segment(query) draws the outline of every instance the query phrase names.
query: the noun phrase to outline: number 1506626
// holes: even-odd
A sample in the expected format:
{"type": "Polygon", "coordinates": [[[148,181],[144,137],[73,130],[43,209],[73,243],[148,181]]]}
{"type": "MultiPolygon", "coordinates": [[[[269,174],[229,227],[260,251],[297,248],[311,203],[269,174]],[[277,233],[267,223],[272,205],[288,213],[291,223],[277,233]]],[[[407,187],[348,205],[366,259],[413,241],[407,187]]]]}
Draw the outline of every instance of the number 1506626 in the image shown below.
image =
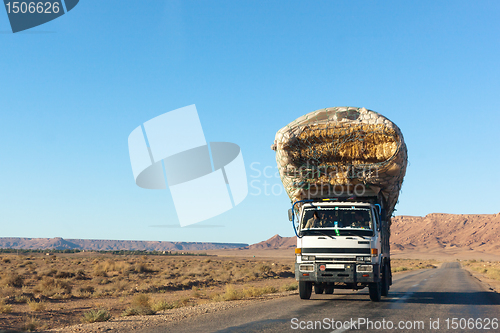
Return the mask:
{"type": "Polygon", "coordinates": [[[476,318],[478,319],[471,318],[465,319],[467,318],[445,318],[447,329],[451,329],[456,330],[456,329],[467,330],[467,329],[474,330],[488,330],[492,329],[495,330],[499,328],[498,318],[492,318],[494,319],[486,318],[476,318]]]}
{"type": "Polygon", "coordinates": [[[59,2],[52,2],[48,1],[46,2],[9,2],[5,3],[8,14],[16,14],[20,13],[24,14],[28,13],[35,14],[35,13],[40,14],[50,14],[54,13],[57,14],[61,10],[59,2]]]}

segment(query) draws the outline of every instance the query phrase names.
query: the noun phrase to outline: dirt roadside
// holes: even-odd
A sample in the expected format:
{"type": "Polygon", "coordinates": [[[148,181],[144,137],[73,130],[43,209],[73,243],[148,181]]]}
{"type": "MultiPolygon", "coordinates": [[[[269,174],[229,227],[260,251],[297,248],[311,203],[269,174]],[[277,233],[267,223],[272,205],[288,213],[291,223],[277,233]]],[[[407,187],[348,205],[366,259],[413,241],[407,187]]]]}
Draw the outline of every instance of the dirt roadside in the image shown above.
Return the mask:
{"type": "Polygon", "coordinates": [[[197,316],[226,310],[228,309],[266,300],[298,294],[298,291],[288,291],[285,292],[270,294],[250,299],[226,302],[219,302],[209,303],[161,311],[155,315],[149,316],[141,316],[117,317],[105,322],[86,324],[80,324],[72,326],[49,330],[45,332],[89,333],[106,332],[128,332],[140,328],[147,328],[159,326],[169,322],[184,320],[197,316]]]}

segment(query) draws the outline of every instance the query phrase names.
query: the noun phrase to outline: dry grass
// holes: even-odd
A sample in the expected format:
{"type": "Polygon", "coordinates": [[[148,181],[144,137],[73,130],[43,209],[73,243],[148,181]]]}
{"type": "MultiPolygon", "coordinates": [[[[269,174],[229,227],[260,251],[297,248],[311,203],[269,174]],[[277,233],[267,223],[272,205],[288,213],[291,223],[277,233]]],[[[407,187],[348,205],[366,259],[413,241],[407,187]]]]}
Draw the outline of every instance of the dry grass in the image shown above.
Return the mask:
{"type": "Polygon", "coordinates": [[[228,301],[237,300],[255,297],[261,296],[266,294],[270,294],[278,292],[276,288],[271,286],[267,286],[258,288],[254,287],[248,287],[241,289],[236,289],[236,287],[232,285],[227,285],[225,293],[220,294],[216,294],[212,296],[212,300],[217,301],[228,301]]]}
{"type": "Polygon", "coordinates": [[[44,328],[45,326],[46,325],[42,325],[38,319],[36,317],[30,316],[31,317],[26,317],[23,324],[23,330],[28,331],[36,331],[44,328]]]}
{"type": "Polygon", "coordinates": [[[293,255],[283,264],[273,259],[203,257],[183,256],[145,256],[82,253],[78,254],[63,254],[56,256],[47,256],[40,254],[22,255],[8,254],[0,257],[0,304],[1,322],[11,329],[17,330],[38,329],[44,325],[50,327],[73,324],[99,317],[99,310],[87,311],[82,309],[106,308],[112,316],[153,314],[158,311],[211,302],[216,299],[237,299],[260,296],[264,293],[296,289],[290,281],[294,275],[290,264],[293,260],[293,255]],[[230,283],[236,290],[232,296],[226,287],[230,283]],[[37,317],[25,317],[36,312],[37,317]],[[284,286],[283,278],[289,284],[284,286]],[[59,308],[66,311],[57,312],[59,308]],[[262,285],[270,285],[267,289],[262,285]]]}
{"type": "Polygon", "coordinates": [[[297,282],[293,282],[293,283],[283,285],[280,289],[283,291],[290,291],[297,290],[298,288],[298,284],[297,282]]]}
{"type": "Polygon", "coordinates": [[[470,260],[462,263],[466,267],[476,272],[483,274],[489,278],[495,280],[500,281],[500,262],[483,261],[483,260],[478,261],[474,260],[470,260]]]}
{"type": "Polygon", "coordinates": [[[2,298],[0,301],[0,314],[7,314],[12,312],[12,306],[8,304],[5,304],[5,302],[2,298]]]}
{"type": "Polygon", "coordinates": [[[292,140],[284,145],[284,147],[296,145],[290,154],[293,156],[292,163],[296,161],[301,164],[303,160],[315,160],[320,154],[322,159],[323,163],[328,164],[348,161],[353,164],[361,164],[381,162],[385,161],[394,155],[397,149],[399,138],[394,130],[383,125],[374,125],[362,124],[358,125],[352,124],[348,126],[325,124],[306,126],[296,140],[292,140]],[[312,144],[315,149],[310,149],[312,144]]]}
{"type": "Polygon", "coordinates": [[[439,267],[439,263],[435,260],[403,259],[391,259],[391,271],[394,273],[422,269],[435,268],[439,267]]]}
{"type": "Polygon", "coordinates": [[[159,301],[152,306],[153,311],[159,311],[171,309],[178,308],[190,305],[194,305],[193,301],[192,303],[189,297],[183,297],[171,302],[169,302],[162,300],[159,301]]]}
{"type": "Polygon", "coordinates": [[[145,294],[138,294],[134,296],[132,300],[131,307],[127,308],[122,314],[122,316],[143,315],[152,315],[156,313],[156,312],[152,307],[150,299],[150,296],[145,294]]]}
{"type": "Polygon", "coordinates": [[[36,302],[38,301],[32,300],[28,300],[30,301],[27,301],[28,306],[31,311],[36,312],[45,311],[46,307],[46,302],[42,301],[36,302]]]}
{"type": "Polygon", "coordinates": [[[104,309],[94,309],[84,313],[82,320],[82,322],[87,323],[102,322],[107,321],[112,317],[108,310],[104,309]]]}
{"type": "Polygon", "coordinates": [[[141,257],[131,256],[87,258],[73,259],[69,257],[57,257],[33,256],[28,258],[21,256],[11,255],[0,262],[0,296],[9,296],[18,297],[18,301],[27,302],[26,298],[20,295],[27,293],[53,299],[86,298],[96,298],[110,296],[126,296],[138,293],[154,293],[197,288],[201,287],[221,285],[229,283],[243,283],[271,278],[276,278],[294,275],[289,267],[268,261],[234,260],[221,260],[216,258],[156,257],[141,257]]]}

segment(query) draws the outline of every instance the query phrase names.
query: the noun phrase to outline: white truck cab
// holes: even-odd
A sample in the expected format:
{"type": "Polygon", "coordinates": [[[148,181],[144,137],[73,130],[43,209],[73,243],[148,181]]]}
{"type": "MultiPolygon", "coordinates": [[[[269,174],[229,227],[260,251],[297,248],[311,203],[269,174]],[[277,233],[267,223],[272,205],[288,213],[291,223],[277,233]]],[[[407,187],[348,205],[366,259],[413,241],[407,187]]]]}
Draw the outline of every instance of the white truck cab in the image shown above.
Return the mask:
{"type": "Polygon", "coordinates": [[[386,296],[392,281],[390,269],[389,230],[388,220],[384,215],[383,206],[376,197],[366,198],[339,198],[296,201],[288,215],[294,223],[297,239],[295,274],[296,278],[299,282],[299,295],[301,299],[310,299],[313,287],[316,294],[332,294],[335,289],[362,289],[369,286],[370,300],[379,301],[382,296],[386,296]]]}

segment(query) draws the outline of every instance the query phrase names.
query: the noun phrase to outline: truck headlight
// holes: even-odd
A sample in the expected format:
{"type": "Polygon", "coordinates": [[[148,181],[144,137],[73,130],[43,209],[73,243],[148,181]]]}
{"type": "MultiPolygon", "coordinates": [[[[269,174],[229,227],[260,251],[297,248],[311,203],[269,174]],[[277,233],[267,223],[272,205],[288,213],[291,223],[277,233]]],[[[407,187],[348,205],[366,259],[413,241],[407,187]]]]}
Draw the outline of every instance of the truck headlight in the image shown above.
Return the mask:
{"type": "Polygon", "coordinates": [[[314,266],[312,265],[299,265],[299,271],[303,271],[308,272],[314,271],[314,266]]]}
{"type": "Polygon", "coordinates": [[[371,265],[358,265],[356,269],[357,272],[373,272],[373,266],[371,265]]]}
{"type": "Polygon", "coordinates": [[[303,256],[301,257],[302,261],[313,261],[315,260],[315,256],[303,256]]]}
{"type": "Polygon", "coordinates": [[[371,257],[356,257],[356,261],[359,262],[371,262],[371,257]]]}

